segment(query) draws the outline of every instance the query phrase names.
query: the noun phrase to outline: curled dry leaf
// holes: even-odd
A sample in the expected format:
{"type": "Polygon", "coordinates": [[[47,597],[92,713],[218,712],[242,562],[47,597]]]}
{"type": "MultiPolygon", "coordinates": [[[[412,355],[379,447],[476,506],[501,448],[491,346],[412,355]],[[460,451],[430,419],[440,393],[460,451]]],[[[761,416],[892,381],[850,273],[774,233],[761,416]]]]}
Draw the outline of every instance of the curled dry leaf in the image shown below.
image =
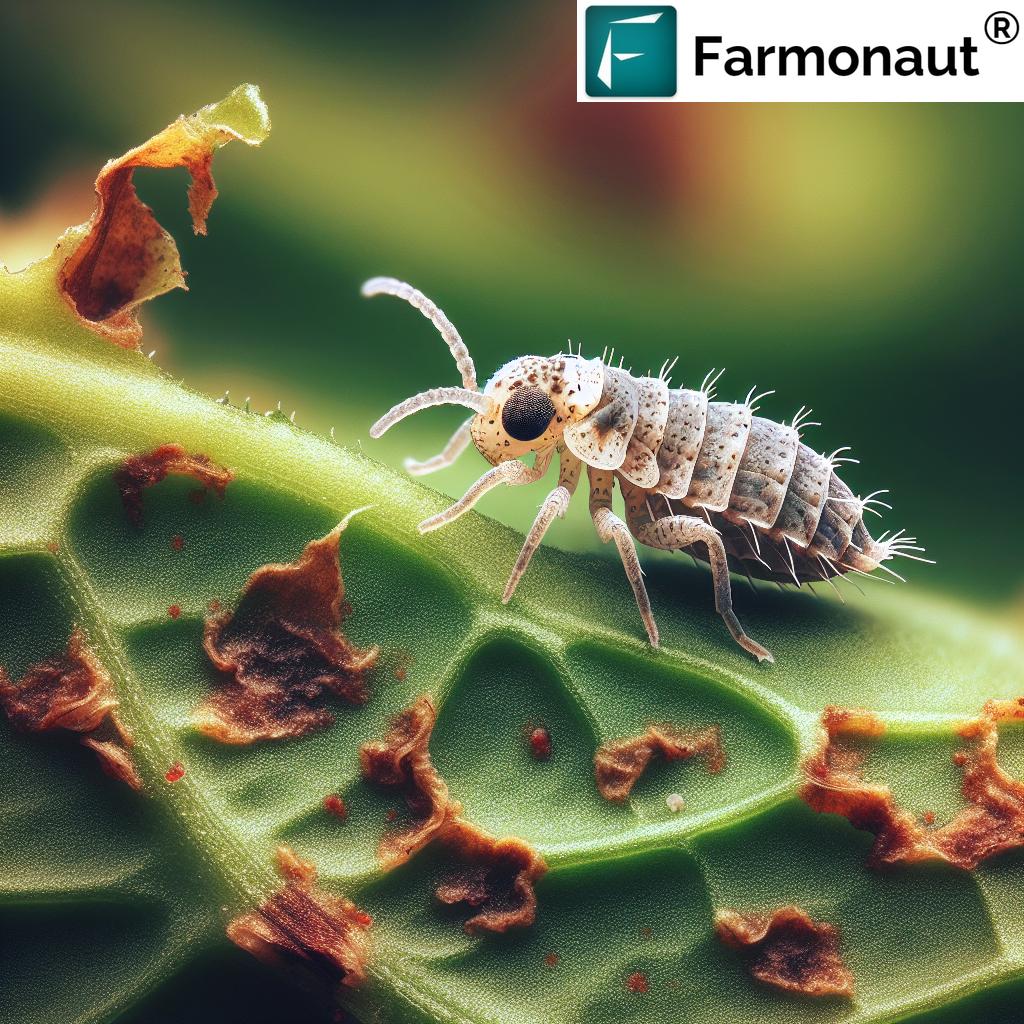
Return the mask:
{"type": "Polygon", "coordinates": [[[360,650],[351,645],[342,632],[344,588],[339,561],[339,543],[347,518],[324,538],[310,542],[296,562],[264,565],[249,578],[236,611],[215,613],[205,621],[204,647],[211,662],[226,678],[199,709],[198,729],[218,741],[234,744],[302,736],[333,724],[334,716],[317,702],[326,690],[354,704],[366,701],[365,675],[376,662],[378,649],[360,650]]]}
{"type": "Polygon", "coordinates": [[[654,756],[659,754],[668,761],[704,756],[709,772],[716,773],[724,769],[725,757],[719,729],[716,725],[694,733],[684,733],[669,727],[651,725],[643,735],[610,741],[598,747],[594,759],[595,778],[599,792],[608,801],[620,802],[626,799],[654,756]]]}
{"type": "MultiPolygon", "coordinates": [[[[198,454],[190,455],[178,444],[165,444],[148,453],[128,456],[114,473],[114,480],[119,490],[124,508],[130,520],[138,527],[142,524],[143,501],[142,496],[145,489],[158,483],[171,474],[192,476],[205,488],[213,490],[222,499],[233,476],[231,471],[214,463],[204,455],[198,454]]],[[[172,543],[173,550],[180,550],[183,545],[179,536],[172,543]]]]}
{"type": "Polygon", "coordinates": [[[66,651],[30,666],[18,684],[13,683],[0,666],[0,703],[14,727],[24,732],[37,733],[60,730],[83,734],[82,743],[95,752],[105,772],[138,790],[142,789],[142,782],[125,747],[131,745],[131,739],[123,730],[114,713],[117,703],[109,675],[89,647],[81,631],[75,627],[70,637],[66,651]],[[104,740],[96,735],[103,732],[110,735],[104,740]]]}
{"type": "Polygon", "coordinates": [[[543,858],[524,841],[515,837],[495,838],[465,820],[457,819],[446,824],[439,834],[438,842],[458,865],[447,879],[436,888],[436,896],[442,902],[449,905],[464,903],[478,911],[462,925],[468,934],[486,932],[503,933],[510,929],[532,925],[536,918],[537,902],[534,883],[547,870],[543,858]]]}
{"type": "Polygon", "coordinates": [[[372,920],[348,899],[323,893],[315,888],[317,873],[314,865],[297,857],[288,847],[282,847],[277,854],[278,869],[285,881],[284,885],[261,904],[258,909],[235,918],[226,926],[229,939],[264,962],[276,966],[305,968],[316,980],[353,987],[364,981],[369,950],[368,931],[372,920]]]}
{"type": "Polygon", "coordinates": [[[445,824],[458,815],[460,807],[450,799],[448,787],[432,763],[429,751],[429,740],[436,721],[436,710],[429,696],[423,695],[394,719],[390,729],[382,740],[367,742],[360,749],[361,774],[370,782],[399,790],[413,818],[412,826],[385,836],[379,848],[379,857],[385,869],[390,869],[404,862],[429,842],[445,824]]]}
{"type": "Polygon", "coordinates": [[[776,988],[811,996],[853,996],[854,980],[840,953],[837,929],[830,924],[814,920],[800,907],[786,906],[769,913],[744,913],[729,909],[719,910],[714,917],[717,936],[726,945],[741,952],[753,977],[776,988]]]}
{"type": "Polygon", "coordinates": [[[181,117],[151,139],[104,166],[96,179],[97,206],[78,245],[68,254],[58,276],[59,289],[84,324],[122,347],[136,348],[143,333],[135,311],[142,302],[185,284],[177,248],[171,236],[159,225],[149,207],[138,198],[132,178],[137,167],[159,168],[186,167],[190,173],[189,208],[196,234],[206,233],[206,219],[217,193],[211,173],[214,150],[235,139],[258,146],[269,135],[269,115],[255,85],[241,85],[220,102],[181,117]]]}
{"type": "Polygon", "coordinates": [[[855,827],[875,833],[875,841],[867,862],[875,867],[933,859],[944,860],[965,869],[973,869],[982,861],[1001,852],[1024,845],[1024,783],[1009,776],[997,762],[999,723],[1024,717],[1024,699],[987,702],[979,717],[961,726],[957,733],[971,745],[956,754],[953,760],[964,769],[962,792],[967,804],[952,821],[938,829],[923,828],[915,816],[898,806],[889,787],[867,782],[860,771],[864,756],[855,744],[882,736],[886,725],[876,716],[862,710],[827,707],[822,717],[823,734],[819,749],[804,762],[805,780],[800,796],[816,811],[844,815],[855,827]]]}

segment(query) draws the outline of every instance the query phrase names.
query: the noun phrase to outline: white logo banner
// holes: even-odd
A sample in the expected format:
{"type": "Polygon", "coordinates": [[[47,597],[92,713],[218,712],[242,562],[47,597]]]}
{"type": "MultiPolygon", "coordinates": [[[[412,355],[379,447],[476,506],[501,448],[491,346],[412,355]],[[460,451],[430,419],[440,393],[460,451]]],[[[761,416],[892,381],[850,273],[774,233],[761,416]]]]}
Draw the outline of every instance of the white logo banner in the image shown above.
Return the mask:
{"type": "Polygon", "coordinates": [[[577,0],[577,99],[582,102],[949,102],[1024,102],[1024,37],[1020,33],[1024,0],[860,0],[856,4],[822,0],[679,0],[675,3],[643,3],[633,0],[604,4],[577,0]]]}

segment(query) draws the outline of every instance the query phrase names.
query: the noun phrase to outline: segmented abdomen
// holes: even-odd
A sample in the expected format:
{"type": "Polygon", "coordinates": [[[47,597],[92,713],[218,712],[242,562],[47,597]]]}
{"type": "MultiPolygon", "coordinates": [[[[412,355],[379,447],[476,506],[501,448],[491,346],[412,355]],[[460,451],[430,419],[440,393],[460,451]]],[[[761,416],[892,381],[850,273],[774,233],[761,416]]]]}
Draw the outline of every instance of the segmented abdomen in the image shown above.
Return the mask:
{"type": "MultiPolygon", "coordinates": [[[[833,462],[801,442],[798,427],[756,416],[751,403],[712,402],[704,391],[652,387],[657,378],[633,378],[623,370],[608,367],[605,372],[614,379],[616,395],[635,387],[637,419],[622,441],[628,454],[616,470],[626,503],[627,518],[634,535],[647,523],[672,515],[703,515],[720,531],[733,567],[757,578],[794,582],[814,581],[854,570],[870,573],[886,556],[885,546],[874,541],[863,522],[863,505],[837,475],[833,462]]],[[[702,558],[705,553],[699,546],[691,553],[702,558]]]]}

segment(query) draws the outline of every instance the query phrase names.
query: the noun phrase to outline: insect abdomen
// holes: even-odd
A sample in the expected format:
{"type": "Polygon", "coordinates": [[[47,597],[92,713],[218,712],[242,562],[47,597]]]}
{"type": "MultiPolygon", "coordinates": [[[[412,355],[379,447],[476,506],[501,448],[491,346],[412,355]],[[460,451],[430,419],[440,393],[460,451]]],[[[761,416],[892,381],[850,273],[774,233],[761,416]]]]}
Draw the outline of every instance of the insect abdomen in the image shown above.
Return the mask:
{"type": "MultiPolygon", "coordinates": [[[[709,402],[705,392],[674,388],[667,394],[667,415],[657,425],[661,430],[660,444],[650,426],[650,417],[640,416],[636,429],[644,450],[653,450],[660,475],[656,485],[647,484],[653,477],[649,466],[642,472],[634,454],[618,472],[634,533],[647,522],[668,516],[701,514],[720,530],[731,560],[751,575],[784,583],[825,578],[854,568],[869,572],[886,556],[885,548],[872,540],[862,519],[862,504],[834,472],[832,462],[802,443],[796,427],[756,416],[748,403],[709,402]]],[[[646,378],[634,381],[639,395],[647,382],[646,378]]],[[[639,449],[631,438],[631,454],[639,449]]],[[[691,553],[702,558],[699,546],[691,553]]]]}
{"type": "Polygon", "coordinates": [[[728,508],[723,514],[731,521],[747,521],[762,529],[771,529],[776,524],[789,488],[800,442],[798,432],[792,427],[755,416],[752,421],[749,437],[733,485],[728,508]]]}
{"type": "Polygon", "coordinates": [[[748,405],[711,402],[709,406],[704,436],[697,459],[688,493],[681,500],[689,507],[705,508],[711,511],[722,511],[728,508],[734,484],[751,429],[753,414],[748,405]]]}

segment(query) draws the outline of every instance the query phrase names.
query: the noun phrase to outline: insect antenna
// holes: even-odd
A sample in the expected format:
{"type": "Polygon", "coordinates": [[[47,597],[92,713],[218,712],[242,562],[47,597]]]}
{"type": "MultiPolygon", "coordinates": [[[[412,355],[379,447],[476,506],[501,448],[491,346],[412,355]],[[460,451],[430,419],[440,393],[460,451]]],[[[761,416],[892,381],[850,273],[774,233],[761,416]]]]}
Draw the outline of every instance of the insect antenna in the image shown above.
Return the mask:
{"type": "Polygon", "coordinates": [[[363,297],[371,297],[384,294],[402,299],[421,312],[423,316],[430,320],[441,335],[450,350],[462,377],[463,386],[470,391],[478,391],[478,386],[474,362],[460,334],[441,309],[419,290],[406,283],[390,277],[377,277],[364,282],[361,290],[363,297]]]}
{"type": "Polygon", "coordinates": [[[491,399],[479,392],[456,387],[442,387],[428,390],[405,400],[394,407],[371,426],[369,433],[372,438],[379,438],[389,429],[404,418],[424,409],[447,404],[461,405],[471,409],[480,414],[488,414],[494,405],[491,399]]]}

